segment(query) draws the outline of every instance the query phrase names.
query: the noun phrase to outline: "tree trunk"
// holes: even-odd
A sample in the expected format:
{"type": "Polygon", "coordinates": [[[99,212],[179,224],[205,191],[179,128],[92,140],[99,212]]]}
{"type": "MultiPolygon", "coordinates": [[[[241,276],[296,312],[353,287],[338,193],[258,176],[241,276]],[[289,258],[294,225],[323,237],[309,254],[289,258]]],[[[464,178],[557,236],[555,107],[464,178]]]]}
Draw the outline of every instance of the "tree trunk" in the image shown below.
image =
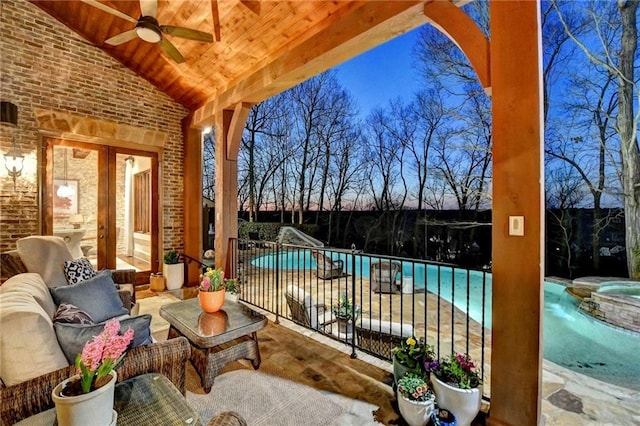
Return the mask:
{"type": "Polygon", "coordinates": [[[618,77],[619,106],[618,125],[620,138],[623,175],[622,179],[625,205],[626,245],[627,264],[630,277],[640,278],[640,155],[636,138],[637,124],[635,120],[633,108],[634,72],[634,59],[637,46],[638,33],[637,28],[637,19],[638,1],[618,0],[618,7],[622,20],[622,36],[619,63],[620,73],[618,77]]]}

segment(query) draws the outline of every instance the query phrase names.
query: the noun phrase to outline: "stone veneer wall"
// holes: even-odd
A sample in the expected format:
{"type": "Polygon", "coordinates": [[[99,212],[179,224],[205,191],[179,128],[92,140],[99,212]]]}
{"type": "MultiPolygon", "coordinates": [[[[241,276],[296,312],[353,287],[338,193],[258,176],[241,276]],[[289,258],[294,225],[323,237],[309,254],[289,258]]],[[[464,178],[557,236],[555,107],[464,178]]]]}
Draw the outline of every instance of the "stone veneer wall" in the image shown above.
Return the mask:
{"type": "Polygon", "coordinates": [[[39,233],[38,181],[38,152],[42,139],[36,119],[36,110],[55,111],[77,117],[115,123],[122,128],[149,129],[156,135],[160,132],[166,135],[161,173],[164,198],[160,213],[164,248],[181,250],[183,245],[182,169],[183,159],[181,121],[188,111],[163,93],[103,52],[89,43],[31,3],[23,0],[1,0],[0,5],[0,77],[1,99],[18,105],[18,129],[0,124],[0,154],[7,153],[13,136],[25,158],[25,166],[21,177],[17,178],[15,190],[2,160],[0,166],[0,251],[14,248],[16,239],[39,233]]]}
{"type": "Polygon", "coordinates": [[[618,327],[638,333],[640,333],[640,298],[631,296],[612,293],[603,293],[593,292],[590,298],[584,299],[580,305],[580,309],[601,320],[618,327]]]}

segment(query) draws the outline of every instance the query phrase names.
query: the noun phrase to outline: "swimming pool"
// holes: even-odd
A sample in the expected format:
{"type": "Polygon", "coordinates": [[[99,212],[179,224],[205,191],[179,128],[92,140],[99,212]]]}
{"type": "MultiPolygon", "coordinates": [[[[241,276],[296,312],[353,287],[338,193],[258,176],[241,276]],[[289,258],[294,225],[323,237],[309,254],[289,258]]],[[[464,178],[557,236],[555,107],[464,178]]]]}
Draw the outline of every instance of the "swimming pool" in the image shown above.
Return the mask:
{"type": "Polygon", "coordinates": [[[599,293],[604,293],[617,294],[625,296],[629,296],[637,298],[640,298],[640,282],[634,281],[608,281],[601,284],[597,291],[599,293]]]}
{"type": "MultiPolygon", "coordinates": [[[[544,358],[561,366],[597,379],[640,391],[640,336],[611,327],[581,313],[578,308],[578,302],[566,292],[565,286],[545,281],[544,291],[543,346],[544,358]]],[[[438,282],[440,282],[440,296],[461,310],[467,313],[467,278],[469,282],[469,316],[478,322],[482,321],[482,310],[483,288],[486,301],[484,305],[485,326],[491,328],[491,274],[455,268],[440,269],[435,265],[427,265],[425,275],[425,265],[408,261],[402,261],[402,276],[413,276],[416,288],[426,288],[429,292],[438,293],[438,282]]],[[[316,264],[309,250],[280,252],[278,261],[281,268],[296,269],[316,269],[316,264]]],[[[379,259],[363,257],[356,255],[355,276],[369,277],[370,263],[379,259]]],[[[275,254],[269,254],[252,260],[253,265],[264,268],[275,268],[276,263],[275,254]]],[[[332,253],[332,259],[343,259],[348,273],[353,274],[351,256],[345,253],[332,253]]]]}

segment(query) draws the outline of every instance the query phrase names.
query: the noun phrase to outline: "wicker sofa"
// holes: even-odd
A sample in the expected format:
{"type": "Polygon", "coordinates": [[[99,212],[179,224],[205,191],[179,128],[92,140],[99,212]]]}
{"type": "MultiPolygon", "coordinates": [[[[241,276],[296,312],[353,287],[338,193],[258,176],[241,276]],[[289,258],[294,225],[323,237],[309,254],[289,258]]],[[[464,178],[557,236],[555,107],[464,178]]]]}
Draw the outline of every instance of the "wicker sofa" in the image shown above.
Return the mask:
{"type": "MultiPolygon", "coordinates": [[[[118,294],[123,303],[123,305],[130,313],[135,307],[136,302],[135,295],[135,287],[136,271],[133,269],[120,269],[118,270],[111,270],[114,283],[116,283],[118,290],[118,294]]],[[[22,259],[18,250],[12,250],[6,252],[0,253],[0,282],[4,282],[8,279],[18,274],[30,272],[40,273],[40,270],[35,270],[29,271],[22,259]]],[[[42,236],[26,237],[32,239],[39,240],[43,243],[52,247],[50,251],[59,251],[62,259],[71,259],[72,255],[61,238],[57,237],[42,236]]],[[[48,261],[44,258],[43,263],[48,261]]]]}
{"type": "MultiPolygon", "coordinates": [[[[52,390],[59,383],[75,373],[75,367],[70,366],[60,348],[51,317],[55,305],[46,285],[38,274],[26,273],[14,276],[0,287],[0,327],[4,331],[0,337],[0,402],[0,425],[9,425],[53,407],[52,390]]],[[[186,364],[190,357],[190,346],[186,338],[182,337],[130,349],[117,369],[119,382],[144,373],[159,373],[166,377],[185,395],[186,364]]],[[[234,413],[222,413],[210,420],[209,425],[244,425],[244,420],[234,413]]]]}

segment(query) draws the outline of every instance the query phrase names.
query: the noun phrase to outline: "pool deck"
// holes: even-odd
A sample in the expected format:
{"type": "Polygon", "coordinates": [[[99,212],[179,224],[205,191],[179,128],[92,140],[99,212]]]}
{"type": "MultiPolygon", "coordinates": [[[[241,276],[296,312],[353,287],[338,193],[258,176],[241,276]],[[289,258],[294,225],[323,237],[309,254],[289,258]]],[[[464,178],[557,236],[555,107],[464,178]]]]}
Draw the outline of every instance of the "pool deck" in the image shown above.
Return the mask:
{"type": "MultiPolygon", "coordinates": [[[[571,371],[545,360],[543,364],[542,387],[542,404],[541,408],[545,426],[565,426],[640,425],[640,392],[611,385],[571,371]]],[[[162,305],[180,300],[169,292],[161,292],[156,296],[139,300],[141,313],[148,313],[152,315],[151,331],[158,340],[165,340],[169,324],[158,315],[159,309],[162,305]]],[[[350,353],[350,348],[341,343],[298,326],[287,320],[281,320],[281,325],[295,330],[343,353],[350,353]]],[[[362,353],[358,353],[359,358],[390,372],[392,368],[390,363],[362,353]]],[[[274,315],[266,313],[270,320],[274,321],[274,315]]]]}

